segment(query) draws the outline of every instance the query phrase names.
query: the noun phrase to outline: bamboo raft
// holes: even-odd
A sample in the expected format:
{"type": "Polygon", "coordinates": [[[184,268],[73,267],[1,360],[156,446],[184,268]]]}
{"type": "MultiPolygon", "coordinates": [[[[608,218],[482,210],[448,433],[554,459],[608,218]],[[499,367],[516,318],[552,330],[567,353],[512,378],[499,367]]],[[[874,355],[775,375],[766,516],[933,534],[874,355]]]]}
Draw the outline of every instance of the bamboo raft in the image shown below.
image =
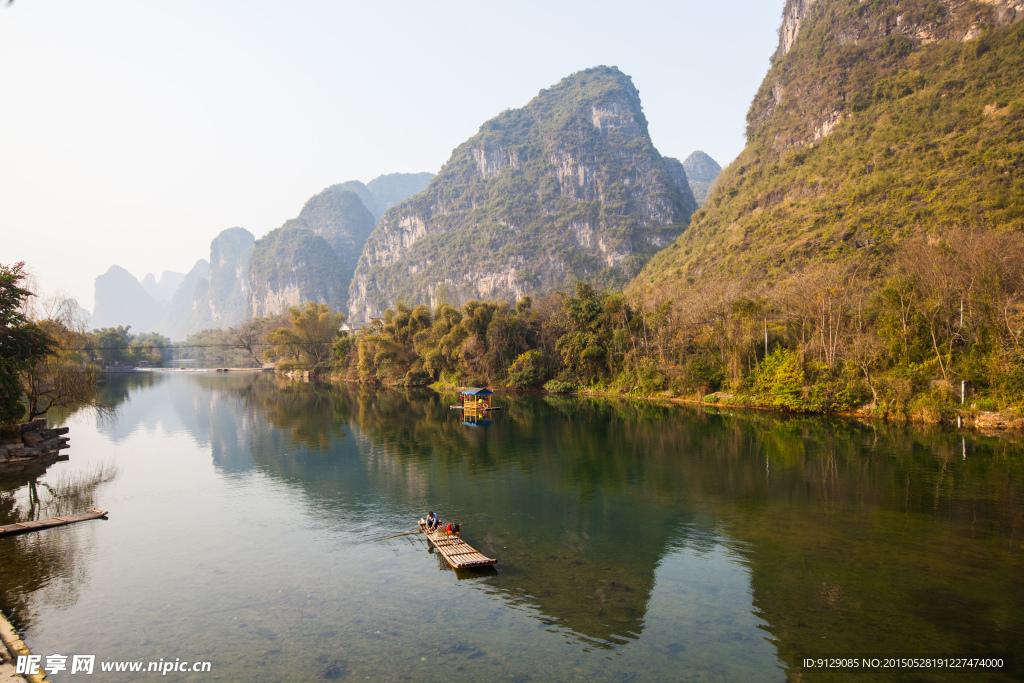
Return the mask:
{"type": "Polygon", "coordinates": [[[84,513],[22,523],[0,526],[0,537],[9,536],[54,527],[61,526],[88,520],[106,517],[108,511],[92,508],[84,513]]]}
{"type": "Polygon", "coordinates": [[[459,536],[449,535],[440,527],[434,531],[427,531],[425,520],[421,519],[419,523],[420,530],[428,540],[446,560],[452,568],[458,569],[496,565],[499,560],[486,557],[463,541],[459,536]]]}

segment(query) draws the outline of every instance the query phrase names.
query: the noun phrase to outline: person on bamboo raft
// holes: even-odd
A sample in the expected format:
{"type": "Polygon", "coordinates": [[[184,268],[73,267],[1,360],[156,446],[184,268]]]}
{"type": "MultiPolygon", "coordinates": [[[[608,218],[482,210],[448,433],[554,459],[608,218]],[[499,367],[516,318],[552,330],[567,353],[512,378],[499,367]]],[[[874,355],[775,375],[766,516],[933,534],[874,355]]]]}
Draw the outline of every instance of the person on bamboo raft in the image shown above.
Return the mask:
{"type": "Polygon", "coordinates": [[[426,520],[427,528],[431,530],[435,530],[439,524],[440,520],[438,516],[435,512],[431,511],[428,515],[426,520]]]}

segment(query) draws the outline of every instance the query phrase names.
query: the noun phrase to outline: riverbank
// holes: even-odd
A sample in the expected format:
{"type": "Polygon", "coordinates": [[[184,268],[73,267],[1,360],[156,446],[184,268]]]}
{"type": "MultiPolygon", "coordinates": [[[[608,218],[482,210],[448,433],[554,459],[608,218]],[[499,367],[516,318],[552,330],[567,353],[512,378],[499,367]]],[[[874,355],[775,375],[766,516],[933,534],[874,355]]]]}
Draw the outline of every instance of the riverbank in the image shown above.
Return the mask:
{"type": "MultiPolygon", "coordinates": [[[[664,402],[686,405],[776,412],[793,415],[839,416],[888,423],[947,425],[970,429],[990,434],[1003,432],[1024,434],[1024,413],[1012,408],[1000,411],[984,410],[973,404],[962,406],[930,400],[925,396],[918,396],[916,401],[908,403],[907,410],[898,410],[872,404],[829,411],[812,409],[790,410],[763,402],[753,395],[718,392],[700,397],[685,397],[667,393],[653,395],[626,393],[610,390],[581,388],[570,392],[552,392],[541,389],[522,392],[499,387],[494,390],[496,394],[536,393],[541,394],[664,402]]],[[[447,378],[421,387],[440,392],[457,392],[467,385],[454,383],[447,378]]],[[[333,382],[362,384],[359,380],[334,375],[328,379],[333,382]]],[[[300,377],[293,373],[281,373],[288,378],[308,380],[308,376],[300,377]]],[[[396,386],[396,388],[413,388],[406,386],[396,386]]]]}
{"type": "Polygon", "coordinates": [[[738,409],[777,412],[795,415],[837,416],[892,423],[947,425],[970,429],[990,434],[1003,432],[1016,433],[1024,432],[1024,415],[1013,409],[1002,411],[985,411],[975,407],[957,408],[928,406],[919,408],[909,413],[886,410],[871,404],[839,411],[788,411],[778,407],[757,402],[755,397],[747,395],[734,395],[722,393],[709,394],[701,398],[692,398],[667,395],[635,395],[616,392],[583,389],[563,395],[605,398],[612,398],[675,403],[685,405],[697,405],[722,409],[738,409]]]}
{"type": "Polygon", "coordinates": [[[16,662],[18,656],[27,656],[32,654],[4,615],[0,612],[0,683],[42,683],[47,680],[44,674],[28,675],[24,676],[16,672],[16,662]]]}

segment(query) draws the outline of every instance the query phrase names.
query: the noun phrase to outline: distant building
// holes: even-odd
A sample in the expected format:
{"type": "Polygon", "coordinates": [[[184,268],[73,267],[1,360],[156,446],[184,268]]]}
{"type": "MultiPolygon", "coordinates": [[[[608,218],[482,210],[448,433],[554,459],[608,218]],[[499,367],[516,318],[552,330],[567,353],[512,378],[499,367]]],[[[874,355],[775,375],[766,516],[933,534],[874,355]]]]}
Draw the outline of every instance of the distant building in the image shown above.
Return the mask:
{"type": "Polygon", "coordinates": [[[354,322],[348,322],[346,321],[341,324],[338,331],[345,336],[353,336],[366,325],[366,323],[354,322]]]}

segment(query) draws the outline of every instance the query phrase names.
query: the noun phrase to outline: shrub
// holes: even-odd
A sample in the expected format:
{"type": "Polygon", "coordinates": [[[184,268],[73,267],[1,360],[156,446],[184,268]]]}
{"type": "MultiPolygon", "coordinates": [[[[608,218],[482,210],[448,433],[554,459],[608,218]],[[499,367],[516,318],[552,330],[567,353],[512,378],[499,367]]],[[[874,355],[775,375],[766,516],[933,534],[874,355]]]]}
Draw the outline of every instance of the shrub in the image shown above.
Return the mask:
{"type": "Polygon", "coordinates": [[[395,383],[397,386],[414,387],[421,387],[429,385],[432,379],[430,373],[421,369],[417,370],[415,369],[408,371],[404,377],[395,383]]]}
{"type": "Polygon", "coordinates": [[[808,406],[803,397],[804,372],[797,353],[778,346],[770,355],[765,358],[754,386],[755,392],[771,406],[793,410],[805,410],[808,406]]]}
{"type": "Polygon", "coordinates": [[[509,387],[520,389],[533,389],[541,387],[551,375],[549,359],[542,353],[535,350],[531,350],[519,355],[509,367],[507,371],[508,378],[507,382],[509,387]]]}
{"type": "Polygon", "coordinates": [[[556,378],[549,381],[542,386],[545,390],[552,393],[570,393],[579,389],[579,384],[575,377],[568,373],[564,372],[556,378]]]}

